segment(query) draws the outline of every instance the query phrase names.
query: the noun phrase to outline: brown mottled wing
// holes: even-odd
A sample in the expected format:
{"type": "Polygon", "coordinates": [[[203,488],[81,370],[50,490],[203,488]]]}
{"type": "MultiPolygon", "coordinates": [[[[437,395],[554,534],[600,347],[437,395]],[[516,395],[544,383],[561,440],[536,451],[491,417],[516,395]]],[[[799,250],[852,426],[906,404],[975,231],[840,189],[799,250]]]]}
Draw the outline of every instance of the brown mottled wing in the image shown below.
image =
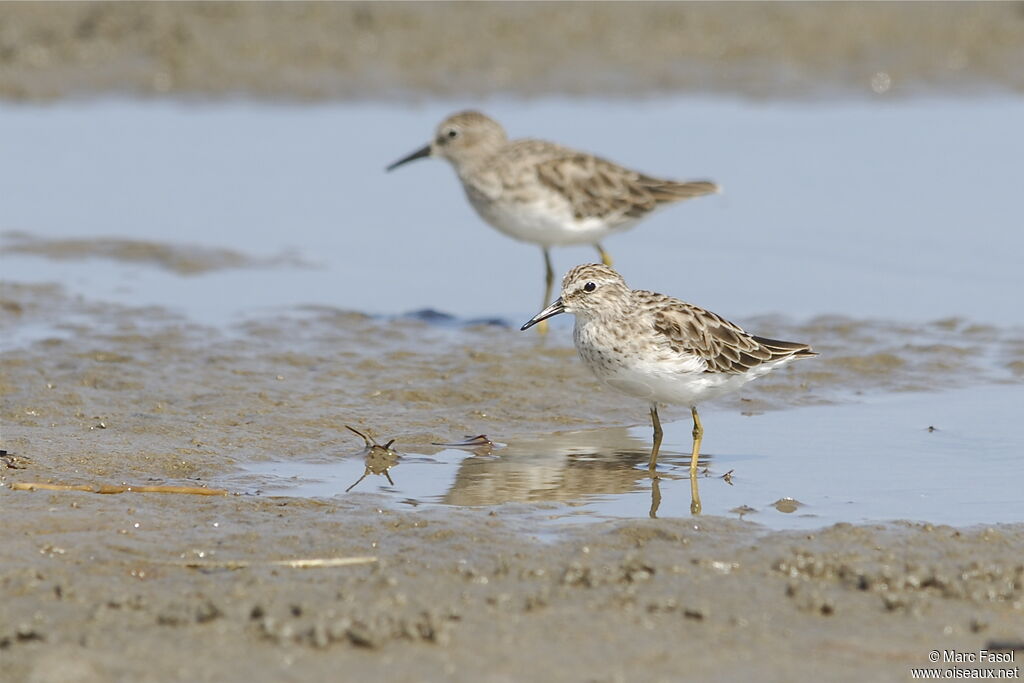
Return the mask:
{"type": "Polygon", "coordinates": [[[682,354],[695,355],[705,360],[708,372],[739,374],[764,363],[785,358],[789,356],[804,357],[816,355],[806,344],[773,340],[750,335],[736,325],[711,312],[689,304],[664,297],[666,303],[671,302],[671,306],[661,307],[654,315],[654,328],[672,350],[682,354]]]}
{"type": "Polygon", "coordinates": [[[537,179],[569,200],[576,219],[618,217],[624,221],[642,217],[662,204],[696,197],[719,191],[718,186],[708,181],[678,182],[654,178],[622,167],[600,158],[566,149],[560,147],[560,153],[536,164],[537,179]]]}

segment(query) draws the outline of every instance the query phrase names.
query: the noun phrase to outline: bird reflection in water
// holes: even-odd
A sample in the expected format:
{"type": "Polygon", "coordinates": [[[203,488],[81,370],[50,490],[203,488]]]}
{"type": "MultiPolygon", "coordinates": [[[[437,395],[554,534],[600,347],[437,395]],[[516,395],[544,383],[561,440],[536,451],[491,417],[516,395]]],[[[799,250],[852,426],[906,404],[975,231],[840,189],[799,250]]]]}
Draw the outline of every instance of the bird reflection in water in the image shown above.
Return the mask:
{"type": "MultiPolygon", "coordinates": [[[[536,438],[519,439],[506,445],[498,456],[471,457],[462,461],[454,481],[441,501],[447,504],[461,506],[494,505],[513,502],[552,502],[579,503],[595,496],[610,496],[633,493],[644,488],[644,480],[651,481],[650,517],[655,517],[662,500],[658,479],[651,478],[647,468],[650,452],[649,445],[645,440],[631,436],[625,427],[560,433],[536,438]]],[[[691,481],[691,513],[699,514],[702,508],[695,476],[691,481]]],[[[677,458],[688,468],[689,456],[666,453],[662,462],[671,466],[677,458]]],[[[688,478],[688,475],[676,475],[670,470],[658,473],[660,477],[670,480],[688,478]]],[[[700,462],[702,470],[706,470],[711,458],[702,454],[700,462]]]]}
{"type": "MultiPolygon", "coordinates": [[[[651,480],[651,505],[649,513],[650,518],[657,519],[657,513],[661,503],[660,478],[654,476],[651,480]]],[[[699,492],[698,476],[695,473],[690,479],[691,497],[690,512],[694,515],[699,515],[702,510],[702,505],[699,492]]]]}

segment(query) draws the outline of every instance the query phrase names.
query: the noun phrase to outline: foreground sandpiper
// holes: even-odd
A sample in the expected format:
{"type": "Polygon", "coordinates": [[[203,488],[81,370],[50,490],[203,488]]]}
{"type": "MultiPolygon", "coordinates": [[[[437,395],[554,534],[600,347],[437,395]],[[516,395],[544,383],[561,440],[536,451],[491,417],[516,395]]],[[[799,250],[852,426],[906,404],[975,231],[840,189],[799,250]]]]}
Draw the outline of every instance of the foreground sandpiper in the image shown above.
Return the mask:
{"type": "Polygon", "coordinates": [[[542,305],[550,300],[554,276],[549,251],[554,246],[593,244],[606,265],[611,265],[611,258],[599,242],[607,235],[625,230],[660,206],[720,191],[717,184],[707,181],[680,182],[651,177],[600,158],[546,141],[530,139],[510,140],[499,123],[479,112],[466,111],[449,116],[438,127],[431,143],[386,167],[388,171],[414,160],[426,157],[444,158],[452,164],[473,207],[484,220],[505,235],[542,246],[545,265],[545,292],[542,305]]]}
{"type": "Polygon", "coordinates": [[[691,481],[695,477],[703,429],[696,409],[699,402],[738,390],[742,385],[796,359],[817,356],[808,344],[769,339],[751,335],[712,312],[674,298],[644,290],[631,290],[615,269],[597,263],[573,267],[563,278],[561,297],[522,326],[523,330],[562,312],[575,313],[574,342],[580,357],[601,381],[622,392],[648,401],[655,435],[648,468],[653,475],[663,435],[658,414],[658,403],[689,405],[693,420],[693,443],[690,466],[691,481]]]}

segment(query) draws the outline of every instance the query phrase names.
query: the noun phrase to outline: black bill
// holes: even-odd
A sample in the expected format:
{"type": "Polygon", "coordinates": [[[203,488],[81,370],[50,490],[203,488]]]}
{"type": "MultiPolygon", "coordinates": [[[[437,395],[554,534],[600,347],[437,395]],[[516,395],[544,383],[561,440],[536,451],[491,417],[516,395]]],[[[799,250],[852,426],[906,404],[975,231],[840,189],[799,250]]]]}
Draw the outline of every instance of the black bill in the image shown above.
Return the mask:
{"type": "Polygon", "coordinates": [[[404,164],[422,158],[429,157],[431,153],[431,145],[428,144],[422,148],[399,160],[393,163],[386,168],[388,172],[404,164]]]}
{"type": "Polygon", "coordinates": [[[521,331],[525,330],[538,323],[554,316],[566,312],[561,297],[532,318],[521,327],[521,331]]]}

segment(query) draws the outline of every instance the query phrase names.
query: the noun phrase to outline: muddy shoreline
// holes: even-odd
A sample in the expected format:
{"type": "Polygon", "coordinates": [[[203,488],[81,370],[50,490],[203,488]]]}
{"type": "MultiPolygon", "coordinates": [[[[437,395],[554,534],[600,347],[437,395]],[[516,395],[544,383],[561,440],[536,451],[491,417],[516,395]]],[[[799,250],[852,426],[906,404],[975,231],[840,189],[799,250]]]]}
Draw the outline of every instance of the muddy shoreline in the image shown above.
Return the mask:
{"type": "Polygon", "coordinates": [[[1020,642],[1023,524],[974,530],[904,524],[866,527],[840,525],[812,533],[762,533],[754,525],[719,519],[626,521],[577,529],[553,543],[540,543],[498,517],[470,508],[431,513],[378,511],[350,500],[304,501],[291,499],[100,496],[89,494],[12,493],[4,490],[4,509],[18,505],[0,556],[5,599],[0,609],[0,648],[9,680],[305,680],[331,674],[399,680],[637,680],[678,680],[681,671],[707,681],[765,676],[777,681],[828,669],[830,680],[907,680],[909,667],[927,666],[928,651],[945,648],[971,651],[1020,642]],[[377,557],[374,564],[320,569],[259,566],[273,559],[377,557]],[[217,568],[216,562],[250,560],[257,566],[240,569],[217,568]]]}
{"type": "MultiPolygon", "coordinates": [[[[0,548],[0,678],[16,682],[393,680],[442,681],[909,680],[911,668],[932,666],[932,650],[1006,650],[1015,660],[981,668],[1019,670],[1024,656],[1024,518],[1010,513],[1002,525],[950,527],[919,520],[778,531],[757,524],[757,514],[595,519],[580,509],[582,497],[635,491],[646,444],[622,428],[646,421],[646,408],[603,390],[578,362],[565,334],[542,343],[507,319],[468,321],[424,311],[390,317],[320,305],[261,310],[216,327],[158,306],[123,306],[96,299],[73,276],[46,285],[4,281],[1,294],[0,506],[5,532],[0,548]],[[393,492],[368,486],[318,497],[267,495],[249,463],[327,463],[353,457],[363,444],[344,427],[351,424],[424,461],[464,435],[485,433],[515,456],[555,456],[514,475],[523,495],[497,505],[468,486],[424,506],[407,491],[412,464],[396,469],[393,492]],[[533,496],[573,443],[573,429],[598,433],[611,456],[572,468],[550,495],[533,496]],[[67,485],[163,485],[225,488],[226,496],[14,490],[31,482],[67,485]],[[294,560],[340,562],[338,566],[296,568],[281,563],[294,560]]],[[[20,3],[0,2],[0,97],[15,103],[126,96],[170,97],[183,104],[237,99],[416,103],[428,98],[547,97],[643,97],[687,93],[773,98],[898,97],[1024,92],[1024,12],[1020,3],[520,3],[20,3]]],[[[713,408],[720,414],[786,416],[804,409],[961,387],[1019,386],[1024,378],[1021,330],[952,318],[920,324],[827,315],[803,321],[771,316],[739,321],[766,336],[813,341],[822,358],[772,375],[713,408]]],[[[3,226],[5,259],[90,260],[89,268],[154,268],[214,290],[218,271],[306,267],[290,256],[247,257],[245,239],[198,249],[146,235],[58,238],[28,222],[3,226]]],[[[978,500],[988,477],[1007,477],[1016,461],[979,458],[986,447],[1011,449],[979,424],[964,432],[938,431],[963,467],[955,481],[978,500]]],[[[878,485],[916,496],[914,483],[888,478],[887,464],[836,448],[842,461],[825,451],[806,477],[876,466],[878,485]]],[[[665,496],[686,495],[686,479],[665,477],[665,496]]],[[[461,468],[457,478],[480,476],[483,466],[461,468]]],[[[664,410],[667,429],[687,411],[664,410]]]]}
{"type": "Polygon", "coordinates": [[[683,92],[725,93],[761,97],[863,96],[1024,90],[1024,16],[1019,3],[111,3],[5,3],[0,4],[0,96],[13,100],[46,100],[70,96],[121,95],[170,95],[205,98],[376,99],[417,100],[425,97],[550,96],[592,95],[630,97],[683,92]]]}
{"type": "MultiPolygon", "coordinates": [[[[0,654],[10,680],[306,680],[336,673],[404,680],[636,680],[676,680],[680,671],[713,681],[771,674],[780,680],[826,669],[833,680],[901,680],[935,648],[979,649],[1017,642],[1024,604],[1024,523],[965,529],[910,523],[834,526],[811,532],[769,531],[753,522],[708,516],[565,524],[535,521],[561,513],[556,503],[401,509],[370,492],[313,499],[253,495],[245,486],[226,497],[11,490],[13,482],[222,485],[242,462],[353,453],[360,445],[343,427],[350,422],[421,454],[430,452],[430,442],[483,431],[506,441],[531,433],[631,421],[618,398],[601,392],[562,343],[543,344],[498,325],[440,326],[415,318],[383,319],[327,308],[294,319],[258,318],[228,333],[192,323],[158,308],[132,309],[69,296],[58,287],[7,285],[4,290],[5,325],[50,324],[49,334],[4,355],[3,447],[16,456],[0,466],[0,496],[8,539],[0,550],[0,654]],[[274,560],[376,558],[371,564],[307,569],[273,566],[274,560]],[[582,386],[581,401],[566,403],[563,385],[582,386]]],[[[725,410],[778,409],[807,402],[839,400],[854,376],[908,385],[935,372],[927,363],[915,370],[900,357],[901,334],[889,329],[887,353],[831,360],[753,390],[725,410]]],[[[826,318],[800,327],[817,339],[842,339],[858,326],[826,318]]],[[[948,320],[936,326],[947,339],[998,338],[998,332],[948,320]]],[[[1009,337],[1002,358],[1021,350],[1009,337]]],[[[962,356],[954,344],[935,353],[962,356]]],[[[977,379],[967,370],[956,382],[977,379]]]]}

